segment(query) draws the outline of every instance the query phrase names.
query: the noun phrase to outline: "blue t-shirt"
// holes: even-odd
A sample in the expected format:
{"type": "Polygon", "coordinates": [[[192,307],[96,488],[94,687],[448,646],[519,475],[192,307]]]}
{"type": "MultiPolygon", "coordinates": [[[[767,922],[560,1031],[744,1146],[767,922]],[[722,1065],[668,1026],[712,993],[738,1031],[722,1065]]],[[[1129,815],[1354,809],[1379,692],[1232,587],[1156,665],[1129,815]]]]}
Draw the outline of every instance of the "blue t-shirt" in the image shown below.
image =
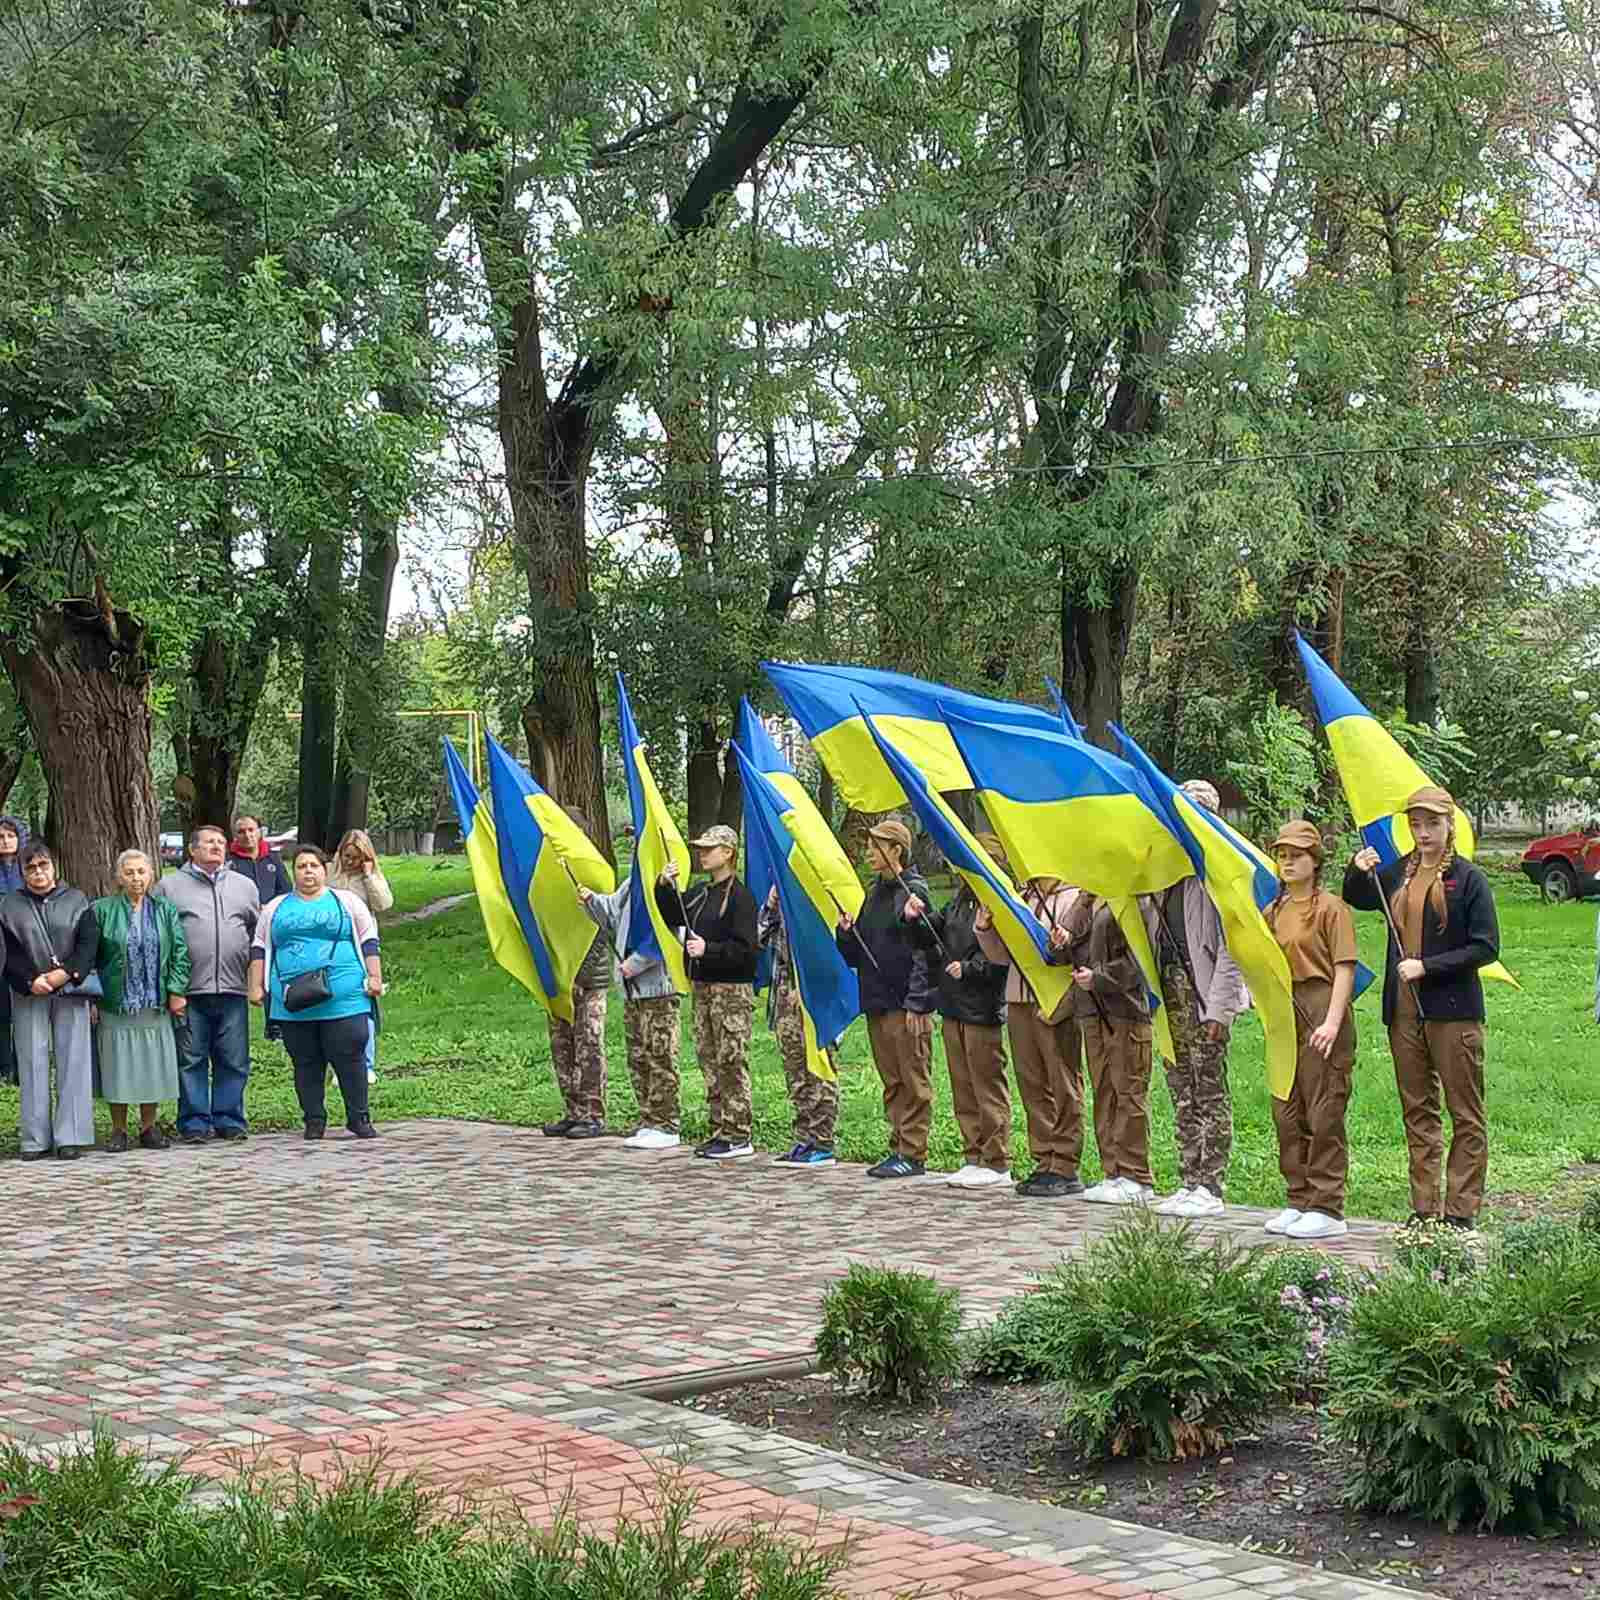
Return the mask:
{"type": "Polygon", "coordinates": [[[367,969],[356,946],[351,917],[332,890],[327,889],[310,901],[294,893],[284,896],[271,921],[272,961],[269,975],[272,1018],[283,1021],[322,1021],[368,1013],[372,1003],[364,991],[367,969]],[[291,1013],[282,1005],[283,986],[299,975],[326,966],[333,997],[319,1005],[291,1013]]]}

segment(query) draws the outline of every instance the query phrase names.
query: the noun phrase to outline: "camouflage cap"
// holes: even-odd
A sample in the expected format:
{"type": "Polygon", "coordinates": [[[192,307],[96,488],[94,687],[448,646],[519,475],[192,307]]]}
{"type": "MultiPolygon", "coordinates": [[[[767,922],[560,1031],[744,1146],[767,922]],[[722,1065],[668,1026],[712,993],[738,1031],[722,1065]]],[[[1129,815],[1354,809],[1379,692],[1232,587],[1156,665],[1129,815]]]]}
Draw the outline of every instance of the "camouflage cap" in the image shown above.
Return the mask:
{"type": "Polygon", "coordinates": [[[688,842],[695,848],[725,847],[736,851],[738,847],[738,835],[730,826],[718,824],[708,828],[701,834],[688,842]]]}
{"type": "Polygon", "coordinates": [[[1213,813],[1220,812],[1220,796],[1215,786],[1206,779],[1190,779],[1180,786],[1181,792],[1192,802],[1213,813]]]}

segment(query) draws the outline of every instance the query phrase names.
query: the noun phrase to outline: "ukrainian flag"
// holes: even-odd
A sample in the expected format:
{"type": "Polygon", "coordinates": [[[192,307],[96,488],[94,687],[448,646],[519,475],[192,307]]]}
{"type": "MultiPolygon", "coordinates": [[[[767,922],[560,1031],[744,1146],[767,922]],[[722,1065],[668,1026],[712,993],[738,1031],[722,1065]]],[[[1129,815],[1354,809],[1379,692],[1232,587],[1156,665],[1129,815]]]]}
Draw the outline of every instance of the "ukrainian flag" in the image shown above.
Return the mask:
{"type": "Polygon", "coordinates": [[[876,717],[863,710],[860,714],[864,726],[874,740],[881,760],[944,856],[992,916],[994,929],[1037,997],[1042,1009],[1048,1016],[1058,1009],[1073,982],[1070,967],[1048,965],[1048,941],[1033,913],[1016,897],[1013,885],[926,778],[880,731],[876,717]]]}
{"type": "Polygon", "coordinates": [[[552,796],[543,790],[492,735],[485,735],[498,872],[532,960],[534,997],[548,1011],[565,1022],[573,1019],[573,981],[596,936],[594,925],[577,898],[572,879],[595,892],[610,893],[616,888],[613,868],[552,796]]]}
{"type": "Polygon", "coordinates": [[[1083,740],[1083,730],[1081,725],[1077,722],[1070,709],[1059,686],[1052,677],[1046,676],[1045,683],[1058,708],[1063,729],[1068,736],[1075,739],[1083,740]]]}
{"type": "Polygon", "coordinates": [[[629,917],[629,947],[620,954],[665,962],[678,994],[689,993],[683,946],[656,904],[655,883],[669,861],[677,863],[679,888],[686,887],[691,873],[688,847],[672,818],[647,763],[621,673],[617,673],[618,706],[622,753],[634,831],[634,850],[630,884],[629,917]]]}
{"type": "MultiPolygon", "coordinates": [[[[1414,844],[1405,813],[1405,801],[1417,790],[1434,783],[1297,631],[1296,641],[1321,722],[1324,726],[1350,809],[1365,844],[1377,850],[1383,866],[1391,864],[1410,852],[1414,844]]],[[[1475,852],[1475,836],[1466,811],[1455,807],[1455,849],[1470,861],[1475,852]]],[[[1499,960],[1482,969],[1479,976],[1518,985],[1504,965],[1499,960]]]]}
{"type": "MultiPolygon", "coordinates": [[[[839,912],[833,897],[836,893],[853,916],[858,911],[864,895],[853,871],[849,872],[853,896],[829,880],[829,861],[817,865],[802,840],[807,820],[778,788],[770,774],[762,772],[737,743],[731,747],[742,771],[747,852],[751,857],[759,850],[771,864],[800,999],[808,1068],[816,1077],[831,1080],[836,1076],[823,1047],[834,1045],[860,1011],[858,979],[839,954],[834,932],[839,912]]],[[[821,824],[808,799],[805,809],[821,824]]]]}
{"type": "Polygon", "coordinates": [[[948,705],[943,709],[951,736],[994,832],[1004,843],[1010,865],[1021,879],[1052,876],[1106,898],[1155,893],[1194,873],[1191,861],[1168,825],[1160,804],[1141,774],[1128,763],[1057,729],[1039,730],[1000,726],[967,718],[948,705]]]}
{"type": "Polygon", "coordinates": [[[1125,732],[1111,724],[1127,758],[1142,774],[1218,911],[1229,951],[1240,968],[1262,1020],[1266,1043],[1266,1077],[1273,1096],[1286,1100],[1293,1086],[1297,1048],[1292,980],[1287,960],[1262,912],[1278,894],[1279,882],[1273,862],[1218,816],[1192,803],[1125,732]]]}
{"type": "Polygon", "coordinates": [[[845,802],[864,812],[885,812],[907,803],[908,797],[879,753],[878,742],[865,726],[868,715],[936,790],[960,790],[973,786],[939,710],[941,700],[967,716],[1007,725],[1060,730],[1059,717],[1043,708],[974,695],[906,675],[867,668],[763,662],[762,667],[834,779],[845,802]]]}

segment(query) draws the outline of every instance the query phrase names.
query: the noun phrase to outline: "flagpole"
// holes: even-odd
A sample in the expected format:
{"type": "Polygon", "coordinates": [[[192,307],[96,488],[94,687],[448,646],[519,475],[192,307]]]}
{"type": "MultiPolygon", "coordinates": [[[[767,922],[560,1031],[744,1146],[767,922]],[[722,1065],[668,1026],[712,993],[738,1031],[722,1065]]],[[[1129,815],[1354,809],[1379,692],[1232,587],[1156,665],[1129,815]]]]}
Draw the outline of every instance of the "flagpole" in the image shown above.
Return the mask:
{"type": "MultiPolygon", "coordinates": [[[[687,936],[696,931],[689,917],[681,889],[675,877],[668,879],[676,897],[685,933],[684,943],[686,948],[687,936]]],[[[671,861],[671,850],[662,824],[658,823],[658,833],[669,865],[671,861]]],[[[686,972],[695,959],[685,950],[686,972]]],[[[687,974],[692,977],[692,971],[687,974]]]]}
{"type": "MultiPolygon", "coordinates": [[[[926,919],[925,914],[921,919],[941,956],[948,960],[948,950],[938,933],[926,919]]],[[[897,870],[895,874],[896,881],[905,893],[908,899],[920,897],[914,895],[905,881],[901,873],[897,870]]],[[[932,908],[924,904],[924,913],[932,908]]]]}
{"type": "MultiPolygon", "coordinates": [[[[841,916],[850,915],[822,874],[803,843],[795,833],[790,832],[790,838],[805,859],[814,877],[821,885],[841,916]]],[[[866,943],[853,917],[850,930],[854,935],[862,951],[876,971],[882,969],[866,943]]]]}
{"type": "MultiPolygon", "coordinates": [[[[1400,960],[1407,959],[1404,944],[1376,868],[1366,869],[1373,881],[1377,896],[1400,960]]],[[[1399,978],[1400,982],[1405,984],[1410,993],[1420,1021],[1428,1021],[1422,1007],[1419,991],[1413,981],[1407,978],[1399,978]]]]}

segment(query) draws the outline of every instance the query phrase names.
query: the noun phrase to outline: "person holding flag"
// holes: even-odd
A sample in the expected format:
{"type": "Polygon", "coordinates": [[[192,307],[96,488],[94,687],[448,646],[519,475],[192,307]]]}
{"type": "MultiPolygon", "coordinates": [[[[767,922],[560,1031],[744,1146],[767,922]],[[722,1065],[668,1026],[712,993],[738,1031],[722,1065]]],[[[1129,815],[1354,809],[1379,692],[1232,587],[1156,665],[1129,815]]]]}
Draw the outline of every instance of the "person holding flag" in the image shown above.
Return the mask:
{"type": "Polygon", "coordinates": [[[857,973],[874,1065],[880,1077],[891,1148],[887,1157],[867,1170],[869,1178],[890,1179],[924,1175],[932,1116],[931,1058],[932,1014],[913,1009],[913,992],[925,973],[920,947],[906,914],[913,898],[925,906],[930,898],[926,882],[908,866],[913,837],[905,823],[891,816],[868,831],[866,857],[876,876],[857,917],[841,911],[836,929],[839,954],[857,973]]]}
{"type": "MultiPolygon", "coordinates": [[[[1220,916],[1200,878],[1191,874],[1153,897],[1153,937],[1176,1058],[1164,1066],[1173,1108],[1180,1174],[1180,1190],[1154,1208],[1158,1214],[1183,1217],[1215,1216],[1224,1212],[1224,1184],[1233,1142],[1233,1111],[1228,1079],[1227,1055],[1232,1022],[1250,1003],[1239,967],[1228,951],[1220,916]]],[[[1220,811],[1220,797],[1213,783],[1193,778],[1180,786],[1183,796],[1212,815],[1220,811]]]]}
{"type": "MultiPolygon", "coordinates": [[[[971,886],[963,882],[956,895],[943,909],[933,908],[914,896],[904,910],[937,975],[938,1002],[954,1106],[964,1145],[964,1166],[947,1181],[952,1186],[974,1188],[1010,1183],[1011,1106],[1004,1045],[1007,982],[1011,971],[1009,956],[994,961],[984,952],[976,924],[986,914],[971,886]]],[[[1003,847],[993,835],[979,834],[977,840],[1000,867],[1005,865],[1003,847]]]]}
{"type": "Polygon", "coordinates": [[[1358,967],[1354,922],[1346,902],[1318,887],[1325,849],[1319,830],[1308,821],[1296,820],[1284,824],[1271,846],[1283,887],[1264,913],[1290,965],[1299,1048],[1293,1085],[1287,1099],[1272,1099],[1281,1170],[1287,1189],[1287,1206],[1265,1224],[1265,1231],[1310,1240],[1344,1236],[1348,1231],[1344,1213],[1348,1160],[1346,1121],[1357,1044],[1352,999],[1358,967]]]}
{"type": "Polygon", "coordinates": [[[1154,1197],[1154,1181],[1149,1162],[1148,1096],[1153,1059],[1153,1033],[1144,974],[1108,900],[1081,893],[1072,906],[1064,932],[1073,976],[1072,1010],[1082,1035],[1092,1087],[1095,1135],[1105,1179],[1084,1193],[1087,1201],[1118,1205],[1148,1205],[1154,1197]]]}
{"type": "Polygon", "coordinates": [[[691,987],[695,1047],[705,1081],[711,1136],[695,1153],[710,1161],[753,1157],[753,1109],[748,1055],[753,1025],[753,986],[756,977],[758,944],[758,910],[750,891],[734,874],[739,838],[732,828],[719,823],[691,842],[710,881],[686,893],[680,889],[678,863],[669,862],[656,882],[656,902],[660,915],[678,919],[691,987]]]}
{"type": "MultiPolygon", "coordinates": [[[[805,1031],[805,1018],[793,954],[780,907],[778,886],[774,884],[758,917],[759,947],[774,954],[768,988],[767,1022],[779,1048],[794,1119],[795,1145],[775,1163],[794,1169],[821,1170],[835,1166],[834,1141],[838,1110],[838,1081],[825,1078],[811,1069],[805,1031]]],[[[823,1047],[828,1063],[836,1069],[836,1058],[832,1048],[823,1047]]]]}
{"type": "Polygon", "coordinates": [[[1472,1228],[1484,1197],[1488,1155],[1484,1091],[1485,1006],[1480,973],[1498,960],[1499,932],[1492,892],[1484,873],[1457,851],[1455,802],[1444,788],[1430,784],[1417,789],[1406,801],[1404,817],[1414,845],[1408,854],[1380,869],[1380,852],[1369,845],[1355,855],[1344,878],[1344,899],[1357,910],[1383,909],[1389,926],[1382,1013],[1389,1035],[1410,1158],[1411,1202],[1418,1220],[1440,1216],[1440,1171],[1444,1156],[1440,1093],[1452,1119],[1452,1136],[1445,1171],[1444,1222],[1460,1228],[1472,1228]]]}
{"type": "MultiPolygon", "coordinates": [[[[551,1014],[549,1036],[553,1069],[566,1114],[555,1122],[543,1125],[541,1131],[548,1137],[584,1140],[603,1136],[607,1079],[605,1027],[612,966],[609,943],[604,933],[597,930],[573,980],[571,1020],[551,1014]]],[[[586,814],[574,806],[564,806],[565,815],[587,836],[592,827],[586,814]]]]}

